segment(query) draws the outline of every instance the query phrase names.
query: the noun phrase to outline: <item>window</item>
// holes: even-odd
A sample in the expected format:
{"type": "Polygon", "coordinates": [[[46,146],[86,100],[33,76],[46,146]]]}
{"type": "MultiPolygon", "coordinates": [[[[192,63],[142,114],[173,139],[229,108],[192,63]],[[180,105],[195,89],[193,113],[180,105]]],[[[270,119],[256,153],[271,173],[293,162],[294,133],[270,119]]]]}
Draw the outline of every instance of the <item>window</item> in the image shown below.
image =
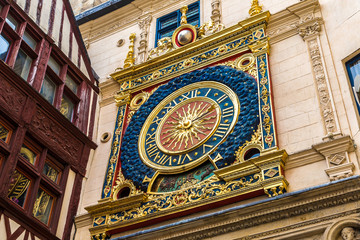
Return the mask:
{"type": "Polygon", "coordinates": [[[35,165],[37,160],[39,156],[39,152],[32,146],[31,145],[30,143],[26,142],[22,145],[20,152],[20,156],[24,158],[25,160],[34,165],[35,165]]]}
{"type": "Polygon", "coordinates": [[[25,80],[27,80],[30,70],[32,62],[32,58],[27,55],[24,50],[20,49],[16,59],[14,67],[14,71],[19,75],[25,80]]]}
{"type": "Polygon", "coordinates": [[[48,66],[58,75],[60,74],[60,71],[61,67],[59,63],[52,57],[50,57],[48,62],[48,66]]]}
{"type": "Polygon", "coordinates": [[[15,31],[16,31],[19,25],[18,21],[10,14],[8,14],[6,18],[6,23],[15,31]]]}
{"type": "Polygon", "coordinates": [[[357,102],[357,106],[360,112],[360,54],[359,54],[345,64],[347,65],[346,66],[351,84],[356,101],[357,102]]]}
{"type": "Polygon", "coordinates": [[[35,218],[44,224],[50,226],[57,223],[51,219],[54,213],[60,211],[59,207],[61,196],[64,191],[66,178],[62,178],[65,167],[51,155],[47,149],[43,148],[33,140],[32,140],[27,136],[21,148],[16,165],[16,169],[11,175],[8,193],[8,199],[16,205],[22,208],[24,213],[35,218]]]}
{"type": "Polygon", "coordinates": [[[35,50],[37,45],[37,41],[26,31],[25,33],[24,31],[23,40],[24,41],[25,41],[27,45],[31,47],[34,51],[35,50]]]}
{"type": "MultiPolygon", "coordinates": [[[[180,26],[181,16],[182,15],[179,9],[178,11],[173,12],[162,17],[157,19],[157,28],[156,35],[155,48],[157,45],[157,41],[165,37],[171,37],[176,28],[180,26]]],[[[199,2],[196,2],[188,6],[188,10],[186,15],[188,24],[194,25],[200,25],[200,15],[199,2]]]]}
{"type": "Polygon", "coordinates": [[[10,180],[10,187],[8,193],[8,198],[15,203],[21,207],[24,207],[27,197],[30,184],[30,179],[25,175],[17,170],[15,170],[10,180]]]}
{"type": "Polygon", "coordinates": [[[6,61],[10,47],[11,41],[5,36],[1,34],[0,37],[0,58],[2,61],[6,61]]]}
{"type": "Polygon", "coordinates": [[[40,188],[38,191],[33,209],[33,216],[45,224],[48,225],[48,224],[53,206],[54,201],[54,197],[46,191],[40,188]]]}
{"type": "Polygon", "coordinates": [[[64,95],[61,101],[60,112],[67,118],[71,121],[73,116],[74,108],[74,103],[65,95],[64,95]]]}
{"type": "Polygon", "coordinates": [[[51,79],[48,75],[46,75],[43,81],[42,86],[40,92],[40,93],[49,103],[53,104],[54,102],[55,95],[56,91],[56,85],[51,79]]]}
{"type": "Polygon", "coordinates": [[[41,88],[40,93],[48,102],[52,104],[69,120],[73,122],[78,105],[80,101],[78,94],[78,90],[80,86],[81,81],[72,70],[69,69],[69,65],[62,63],[54,52],[53,56],[50,56],[48,62],[47,73],[43,81],[41,88]],[[57,92],[62,90],[62,94],[57,92]]]}
{"type": "Polygon", "coordinates": [[[0,140],[6,143],[9,143],[12,132],[11,128],[6,124],[4,122],[0,120],[0,140]]]}
{"type": "Polygon", "coordinates": [[[77,125],[83,131],[87,131],[84,124],[80,124],[81,117],[86,115],[89,108],[89,102],[81,103],[81,96],[87,97],[89,93],[87,90],[85,95],[83,91],[86,85],[92,85],[77,66],[52,42],[49,43],[45,33],[40,30],[33,22],[27,21],[27,18],[23,16],[21,12],[5,2],[0,0],[0,21],[1,25],[0,32],[0,60],[4,61],[8,67],[12,68],[15,73],[25,81],[32,85],[46,100],[75,125],[77,125]],[[41,57],[43,59],[48,59],[46,68],[38,67],[44,63],[38,59],[41,57]],[[43,51],[44,47],[48,47],[50,43],[51,47],[50,51],[43,51]]]}

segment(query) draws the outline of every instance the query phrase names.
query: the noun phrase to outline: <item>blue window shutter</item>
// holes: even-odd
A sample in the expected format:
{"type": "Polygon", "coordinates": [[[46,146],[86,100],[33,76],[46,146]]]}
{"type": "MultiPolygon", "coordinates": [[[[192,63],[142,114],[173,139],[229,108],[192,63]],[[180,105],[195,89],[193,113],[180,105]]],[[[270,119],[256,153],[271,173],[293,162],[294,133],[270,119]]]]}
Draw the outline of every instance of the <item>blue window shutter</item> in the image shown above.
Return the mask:
{"type": "MultiPolygon", "coordinates": [[[[180,11],[181,10],[177,10],[164,16],[157,19],[156,30],[155,48],[156,46],[157,48],[157,41],[162,38],[165,37],[171,37],[176,28],[180,26],[181,16],[182,15],[180,11]]],[[[199,1],[188,6],[188,10],[187,17],[188,24],[194,25],[200,25],[200,6],[199,1]]]]}

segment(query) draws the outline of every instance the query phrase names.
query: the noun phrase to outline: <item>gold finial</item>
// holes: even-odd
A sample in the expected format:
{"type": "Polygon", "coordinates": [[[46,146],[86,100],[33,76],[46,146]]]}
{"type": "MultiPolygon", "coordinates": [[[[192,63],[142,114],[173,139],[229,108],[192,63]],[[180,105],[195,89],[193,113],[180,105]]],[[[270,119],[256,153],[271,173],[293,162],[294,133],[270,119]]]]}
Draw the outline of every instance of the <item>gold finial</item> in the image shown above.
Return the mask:
{"type": "Polygon", "coordinates": [[[130,41],[129,50],[127,54],[127,56],[124,62],[124,69],[133,66],[135,62],[134,53],[134,44],[136,36],[136,34],[134,33],[132,33],[129,38],[130,41]]]}
{"type": "Polygon", "coordinates": [[[250,7],[249,14],[250,16],[254,16],[262,12],[262,5],[259,5],[259,4],[258,0],[252,0],[251,9],[250,7]]]}
{"type": "Polygon", "coordinates": [[[188,8],[185,4],[184,6],[180,8],[180,12],[182,13],[180,25],[188,24],[187,23],[187,19],[186,14],[188,10],[188,8]]]}

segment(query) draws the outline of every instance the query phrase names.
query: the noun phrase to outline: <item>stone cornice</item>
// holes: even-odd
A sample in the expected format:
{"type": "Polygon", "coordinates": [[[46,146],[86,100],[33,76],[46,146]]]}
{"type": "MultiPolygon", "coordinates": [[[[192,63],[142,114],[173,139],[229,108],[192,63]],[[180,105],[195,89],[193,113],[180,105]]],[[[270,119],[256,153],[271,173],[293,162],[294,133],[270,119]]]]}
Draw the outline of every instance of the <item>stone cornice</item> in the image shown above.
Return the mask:
{"type": "Polygon", "coordinates": [[[298,35],[298,27],[306,22],[314,21],[312,20],[316,19],[320,19],[321,17],[320,9],[318,0],[306,0],[308,1],[303,1],[289,7],[284,10],[274,14],[270,16],[269,24],[267,29],[267,33],[270,39],[270,44],[274,44],[292,36],[298,35]]]}
{"type": "MultiPolygon", "coordinates": [[[[178,223],[162,226],[161,229],[155,229],[147,231],[143,231],[118,238],[118,240],[123,239],[134,239],[141,235],[142,239],[153,239],[161,236],[161,239],[202,239],[209,238],[228,233],[284,219],[345,204],[359,201],[360,197],[360,187],[359,176],[355,176],[350,178],[295,192],[286,194],[273,198],[259,201],[254,203],[242,205],[225,210],[184,221],[179,221],[178,223]],[[297,197],[301,194],[301,198],[297,197]]],[[[331,219],[336,217],[360,212],[360,210],[355,209],[339,213],[335,213],[326,217],[331,219]]],[[[309,220],[309,224],[313,224],[309,220]]]]}

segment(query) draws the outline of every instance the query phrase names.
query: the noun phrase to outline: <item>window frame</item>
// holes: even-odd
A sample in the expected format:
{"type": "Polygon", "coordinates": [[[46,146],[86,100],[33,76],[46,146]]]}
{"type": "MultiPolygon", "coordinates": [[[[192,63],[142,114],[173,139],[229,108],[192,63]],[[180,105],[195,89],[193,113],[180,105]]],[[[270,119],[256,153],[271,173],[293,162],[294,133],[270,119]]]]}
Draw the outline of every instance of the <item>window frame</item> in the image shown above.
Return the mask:
{"type": "MultiPolygon", "coordinates": [[[[29,148],[30,144],[32,149],[39,151],[38,158],[34,165],[29,162],[20,155],[20,149],[19,151],[14,171],[16,170],[30,180],[30,184],[28,188],[26,198],[23,206],[21,206],[8,197],[8,200],[25,214],[34,218],[34,219],[48,228],[55,229],[57,228],[58,221],[56,220],[60,214],[63,197],[65,191],[68,174],[70,168],[65,161],[59,159],[51,152],[46,147],[42,147],[39,143],[29,136],[26,135],[21,146],[26,143],[29,148]],[[40,189],[44,191],[53,198],[53,200],[50,212],[49,218],[46,224],[38,219],[33,215],[34,205],[37,199],[37,194],[40,189]],[[43,173],[45,162],[49,162],[53,168],[59,171],[57,181],[53,181],[43,173]]],[[[11,177],[14,172],[12,172],[11,177]]]]}
{"type": "MultiPolygon", "coordinates": [[[[360,52],[359,52],[353,56],[345,62],[345,66],[347,74],[350,84],[351,91],[353,95],[358,112],[360,115],[360,100],[357,95],[356,91],[357,90],[353,88],[356,86],[354,86],[355,84],[353,76],[351,73],[350,66],[355,63],[359,61],[360,61],[360,52]]],[[[359,64],[360,66],[360,63],[359,64]]]]}
{"type": "Polygon", "coordinates": [[[52,104],[60,113],[61,107],[61,102],[63,97],[66,96],[74,105],[71,119],[69,119],[64,115],[63,116],[75,125],[79,116],[79,106],[81,101],[83,101],[80,97],[81,89],[85,81],[75,73],[67,62],[63,61],[56,49],[52,49],[47,61],[49,63],[50,57],[55,60],[60,67],[58,75],[48,64],[46,67],[46,72],[40,86],[39,93],[41,92],[42,85],[44,80],[47,75],[56,86],[54,101],[52,104]],[[77,85],[77,90],[75,94],[66,84],[66,80],[67,74],[77,85]]]}
{"type": "MultiPolygon", "coordinates": [[[[161,28],[161,23],[170,18],[174,15],[176,14],[177,15],[177,19],[176,26],[174,29],[174,30],[180,26],[180,23],[182,14],[180,11],[180,9],[177,10],[172,12],[165,15],[161,17],[157,18],[156,23],[155,43],[155,47],[157,47],[158,40],[160,40],[162,32],[168,31],[174,27],[175,23],[165,27],[166,28],[161,28]]],[[[200,7],[200,1],[197,1],[189,5],[188,6],[188,11],[191,10],[189,9],[198,8],[198,12],[199,14],[191,17],[187,19],[189,21],[187,22],[194,21],[196,18],[198,21],[200,26],[200,14],[201,14],[200,7]]]]}

